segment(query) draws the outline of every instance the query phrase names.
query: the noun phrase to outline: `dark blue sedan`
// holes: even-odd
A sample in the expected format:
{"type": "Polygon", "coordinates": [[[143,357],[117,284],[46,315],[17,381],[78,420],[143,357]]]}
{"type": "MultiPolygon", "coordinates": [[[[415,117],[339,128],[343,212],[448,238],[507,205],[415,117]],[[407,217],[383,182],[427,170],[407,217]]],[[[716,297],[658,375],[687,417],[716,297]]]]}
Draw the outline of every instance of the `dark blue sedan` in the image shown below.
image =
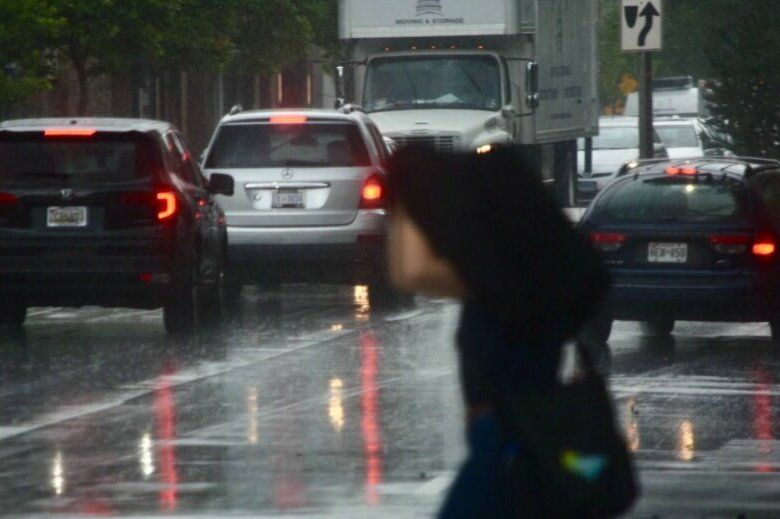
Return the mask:
{"type": "Polygon", "coordinates": [[[683,161],[657,160],[634,164],[596,198],[584,215],[578,226],[599,252],[612,275],[612,288],[601,316],[589,325],[585,332],[589,338],[602,344],[606,343],[614,320],[640,321],[646,334],[652,336],[669,336],[672,332],[676,321],[770,322],[774,341],[780,345],[780,186],[780,162],[749,159],[712,158],[683,161]]]}

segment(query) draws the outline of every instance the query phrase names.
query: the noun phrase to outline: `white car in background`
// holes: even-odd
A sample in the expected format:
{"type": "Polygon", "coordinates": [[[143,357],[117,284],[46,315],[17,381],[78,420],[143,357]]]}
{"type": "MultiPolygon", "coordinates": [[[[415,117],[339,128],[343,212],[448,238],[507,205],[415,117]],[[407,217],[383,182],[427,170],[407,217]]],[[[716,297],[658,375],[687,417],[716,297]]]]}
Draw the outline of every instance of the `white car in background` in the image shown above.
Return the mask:
{"type": "Polygon", "coordinates": [[[694,118],[657,118],[654,123],[655,130],[658,135],[665,146],[667,150],[669,158],[675,159],[682,158],[703,157],[705,153],[702,137],[705,130],[699,121],[694,118]]]}
{"type": "MultiPolygon", "coordinates": [[[[599,121],[599,135],[593,138],[592,171],[585,171],[585,139],[578,139],[578,177],[579,199],[588,200],[613,180],[618,170],[626,163],[639,158],[639,125],[638,118],[632,117],[614,116],[616,117],[602,117],[599,121]]],[[[657,157],[663,158],[667,156],[659,136],[655,132],[654,140],[657,157]]]]}

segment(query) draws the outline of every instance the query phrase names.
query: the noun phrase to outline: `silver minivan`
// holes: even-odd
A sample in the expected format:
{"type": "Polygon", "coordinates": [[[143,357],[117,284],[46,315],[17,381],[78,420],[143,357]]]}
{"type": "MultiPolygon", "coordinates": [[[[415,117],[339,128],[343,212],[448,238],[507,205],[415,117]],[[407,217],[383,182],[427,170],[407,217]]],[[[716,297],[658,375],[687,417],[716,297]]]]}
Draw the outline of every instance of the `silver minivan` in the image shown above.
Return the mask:
{"type": "Polygon", "coordinates": [[[343,113],[338,111],[312,110],[234,111],[220,121],[203,158],[204,174],[227,173],[235,178],[235,194],[231,197],[219,197],[218,203],[224,208],[228,229],[228,276],[235,291],[245,284],[273,284],[288,282],[343,283],[384,286],[385,199],[386,195],[384,166],[390,155],[386,142],[374,123],[363,112],[343,113]]]}

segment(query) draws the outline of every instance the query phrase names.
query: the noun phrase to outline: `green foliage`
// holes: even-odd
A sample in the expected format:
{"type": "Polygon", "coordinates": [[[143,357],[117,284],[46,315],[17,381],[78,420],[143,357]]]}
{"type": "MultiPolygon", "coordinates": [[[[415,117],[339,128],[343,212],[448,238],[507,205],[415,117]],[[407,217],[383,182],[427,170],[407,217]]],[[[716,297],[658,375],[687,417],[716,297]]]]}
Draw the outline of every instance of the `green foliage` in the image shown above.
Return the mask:
{"type": "Polygon", "coordinates": [[[710,100],[713,104],[711,123],[719,132],[729,135],[733,142],[732,147],[737,154],[777,157],[780,151],[780,109],[778,105],[780,98],[780,42],[775,35],[780,19],[780,5],[774,0],[752,0],[748,2],[739,2],[732,0],[711,0],[709,8],[710,15],[700,44],[708,48],[708,62],[714,82],[713,92],[710,100]]]}
{"type": "Polygon", "coordinates": [[[0,5],[0,105],[21,100],[30,95],[50,87],[49,75],[50,69],[45,53],[45,44],[58,28],[58,23],[41,0],[1,0],[0,5]]]}
{"type": "Polygon", "coordinates": [[[600,67],[599,86],[600,98],[602,107],[614,110],[619,108],[624,100],[624,94],[620,88],[621,81],[625,75],[635,75],[636,65],[635,55],[622,52],[620,45],[620,0],[601,0],[601,10],[599,40],[600,67]]]}
{"type": "Polygon", "coordinates": [[[66,57],[76,72],[80,86],[80,112],[85,109],[88,92],[88,79],[99,74],[196,68],[201,69],[228,67],[254,74],[269,74],[302,59],[314,43],[334,55],[337,49],[337,0],[153,0],[1,0],[0,5],[0,67],[13,64],[14,75],[0,74],[0,101],[15,101],[49,86],[43,52],[66,57]]]}

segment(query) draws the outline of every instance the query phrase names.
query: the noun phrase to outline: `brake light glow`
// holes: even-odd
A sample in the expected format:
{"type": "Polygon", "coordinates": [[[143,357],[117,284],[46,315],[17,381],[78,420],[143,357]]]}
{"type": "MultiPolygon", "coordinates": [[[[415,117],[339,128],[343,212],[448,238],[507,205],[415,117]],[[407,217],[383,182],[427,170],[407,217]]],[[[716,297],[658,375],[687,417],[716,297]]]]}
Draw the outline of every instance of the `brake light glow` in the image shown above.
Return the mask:
{"type": "Polygon", "coordinates": [[[10,193],[2,192],[0,192],[0,205],[10,204],[14,204],[18,202],[18,198],[14,195],[10,193]]]}
{"type": "Polygon", "coordinates": [[[84,128],[48,128],[44,130],[44,136],[48,138],[67,137],[86,138],[93,137],[98,131],[94,129],[84,128]]]}
{"type": "Polygon", "coordinates": [[[766,257],[774,255],[776,248],[774,242],[766,241],[762,240],[757,242],[753,246],[752,251],[755,256],[766,257]]]}
{"type": "Polygon", "coordinates": [[[274,116],[270,118],[271,125],[272,124],[287,125],[302,124],[306,123],[309,119],[305,116],[291,115],[280,115],[278,116],[274,116]]]}
{"type": "Polygon", "coordinates": [[[592,232],[590,235],[590,241],[597,250],[604,252],[613,252],[619,249],[627,239],[625,235],[621,233],[605,232],[592,232]]]}
{"type": "Polygon", "coordinates": [[[698,173],[698,169],[696,167],[688,166],[671,166],[665,169],[665,173],[672,176],[679,175],[695,175],[698,173]]]}
{"type": "Polygon", "coordinates": [[[373,175],[366,180],[361,192],[361,209],[375,209],[383,207],[384,202],[385,190],[384,185],[379,175],[373,175]]]}
{"type": "Polygon", "coordinates": [[[621,233],[597,232],[592,232],[590,235],[591,243],[621,243],[626,240],[626,236],[621,233]]]}
{"type": "Polygon", "coordinates": [[[157,193],[156,197],[160,204],[160,210],[157,215],[159,221],[165,220],[175,215],[177,208],[177,199],[175,193],[166,191],[157,193]]]}

